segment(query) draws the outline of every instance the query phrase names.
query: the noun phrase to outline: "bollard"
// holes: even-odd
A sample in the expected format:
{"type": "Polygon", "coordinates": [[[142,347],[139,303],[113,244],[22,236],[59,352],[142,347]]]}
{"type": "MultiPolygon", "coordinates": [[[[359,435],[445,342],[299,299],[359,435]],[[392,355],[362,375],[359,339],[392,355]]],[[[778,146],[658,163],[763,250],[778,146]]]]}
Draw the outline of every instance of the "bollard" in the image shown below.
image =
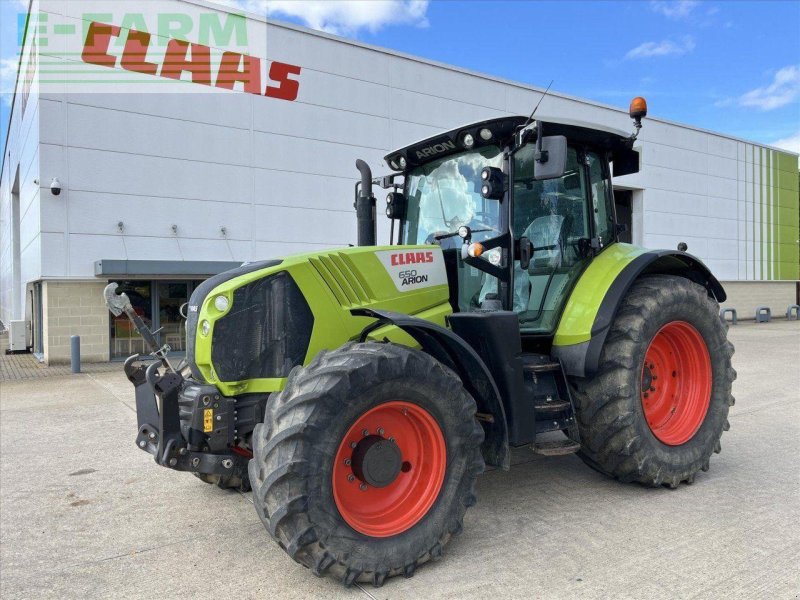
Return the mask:
{"type": "Polygon", "coordinates": [[[800,319],[800,305],[796,304],[792,304],[788,306],[785,315],[788,320],[796,320],[800,319]]]}
{"type": "Polygon", "coordinates": [[[76,335],[72,335],[70,339],[71,343],[71,371],[73,374],[80,373],[80,336],[76,335]]]}

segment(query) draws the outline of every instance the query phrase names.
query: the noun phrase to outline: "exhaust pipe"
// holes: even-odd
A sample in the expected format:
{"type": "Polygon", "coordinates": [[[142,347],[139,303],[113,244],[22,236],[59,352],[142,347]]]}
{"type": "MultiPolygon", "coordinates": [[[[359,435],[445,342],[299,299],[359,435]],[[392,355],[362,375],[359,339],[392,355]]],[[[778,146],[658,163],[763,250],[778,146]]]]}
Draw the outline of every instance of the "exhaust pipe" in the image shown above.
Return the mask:
{"type": "Polygon", "coordinates": [[[372,176],[370,166],[364,161],[359,158],[356,162],[356,166],[361,175],[360,189],[357,190],[355,202],[355,206],[357,217],[357,246],[372,246],[376,245],[376,202],[375,198],[372,194],[372,176]]]}

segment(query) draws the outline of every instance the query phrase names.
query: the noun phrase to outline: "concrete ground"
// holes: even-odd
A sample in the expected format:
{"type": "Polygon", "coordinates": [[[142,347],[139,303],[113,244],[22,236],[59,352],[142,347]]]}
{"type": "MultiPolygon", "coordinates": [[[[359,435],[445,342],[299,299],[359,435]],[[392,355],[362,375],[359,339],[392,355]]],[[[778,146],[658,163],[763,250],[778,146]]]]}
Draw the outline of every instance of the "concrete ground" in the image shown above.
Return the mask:
{"type": "Polygon", "coordinates": [[[800,323],[780,321],[761,325],[746,322],[730,330],[736,348],[736,405],[731,412],[731,430],[722,437],[723,454],[713,456],[709,473],[701,473],[694,485],[672,490],[618,484],[590,470],[575,456],[544,458],[520,448],[511,472],[491,471],[478,481],[478,504],[467,512],[464,533],[447,547],[442,561],[422,567],[412,579],[392,579],[382,588],[345,588],[330,579],[319,579],[289,559],[265,533],[248,496],[223,492],[188,475],[161,468],[134,446],[135,421],[133,390],[120,371],[0,382],[0,597],[11,598],[393,598],[797,598],[800,593],[800,471],[798,457],[800,430],[800,323]]]}

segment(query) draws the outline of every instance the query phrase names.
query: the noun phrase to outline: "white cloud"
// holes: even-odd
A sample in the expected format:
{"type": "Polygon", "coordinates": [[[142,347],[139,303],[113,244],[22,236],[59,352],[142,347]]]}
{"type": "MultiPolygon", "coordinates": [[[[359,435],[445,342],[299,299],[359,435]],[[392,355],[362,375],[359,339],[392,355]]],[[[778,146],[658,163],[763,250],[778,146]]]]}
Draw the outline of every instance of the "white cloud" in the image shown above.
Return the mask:
{"type": "Polygon", "coordinates": [[[13,94],[16,82],[18,62],[18,57],[12,58],[0,58],[0,93],[5,94],[13,94]]]}
{"type": "Polygon", "coordinates": [[[408,25],[423,27],[428,25],[427,16],[428,0],[234,0],[216,0],[223,3],[239,7],[249,11],[272,16],[281,16],[297,18],[310,28],[340,35],[351,35],[365,29],[373,33],[388,25],[408,25]]]}
{"type": "Polygon", "coordinates": [[[770,145],[789,151],[800,154],[800,130],[792,135],[770,142],[770,145]]]}
{"type": "Polygon", "coordinates": [[[697,0],[652,0],[650,3],[651,10],[672,19],[684,19],[690,16],[699,3],[697,0]]]}
{"type": "Polygon", "coordinates": [[[627,52],[624,59],[636,59],[667,56],[678,56],[686,54],[694,50],[696,45],[694,39],[690,36],[685,36],[678,40],[665,40],[658,42],[652,41],[643,43],[627,52]]]}
{"type": "Polygon", "coordinates": [[[773,81],[768,85],[750,90],[738,98],[738,105],[745,107],[754,107],[764,111],[768,111],[782,107],[800,98],[800,64],[783,67],[774,73],[773,81]]]}

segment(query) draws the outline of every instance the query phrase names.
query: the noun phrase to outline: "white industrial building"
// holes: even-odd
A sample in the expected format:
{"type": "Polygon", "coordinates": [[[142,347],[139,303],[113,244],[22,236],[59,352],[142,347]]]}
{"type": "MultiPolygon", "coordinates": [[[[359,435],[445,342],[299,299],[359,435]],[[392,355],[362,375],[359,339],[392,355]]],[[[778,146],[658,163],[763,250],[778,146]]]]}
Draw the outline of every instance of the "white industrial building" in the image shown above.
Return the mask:
{"type": "MultiPolygon", "coordinates": [[[[140,3],[33,0],[25,36],[0,180],[0,321],[26,320],[27,343],[49,363],[68,359],[69,335],[81,334],[85,360],[108,360],[140,349],[138,337],[103,308],[102,289],[110,281],[121,281],[137,307],[175,348],[181,349],[181,322],[176,312],[199,280],[239,263],[356,242],[353,203],[356,158],[366,159],[378,174],[387,169],[381,158],[392,149],[471,121],[509,114],[529,114],[543,90],[251,15],[245,15],[199,0],[168,0],[140,3]]],[[[768,146],[654,118],[646,119],[638,143],[642,172],[617,180],[618,213],[630,221],[632,242],[653,248],[673,248],[683,241],[721,280],[742,317],[762,303],[781,311],[795,301],[800,277],[797,156],[768,146]]],[[[538,112],[630,129],[628,110],[551,92],[538,112]]]]}

